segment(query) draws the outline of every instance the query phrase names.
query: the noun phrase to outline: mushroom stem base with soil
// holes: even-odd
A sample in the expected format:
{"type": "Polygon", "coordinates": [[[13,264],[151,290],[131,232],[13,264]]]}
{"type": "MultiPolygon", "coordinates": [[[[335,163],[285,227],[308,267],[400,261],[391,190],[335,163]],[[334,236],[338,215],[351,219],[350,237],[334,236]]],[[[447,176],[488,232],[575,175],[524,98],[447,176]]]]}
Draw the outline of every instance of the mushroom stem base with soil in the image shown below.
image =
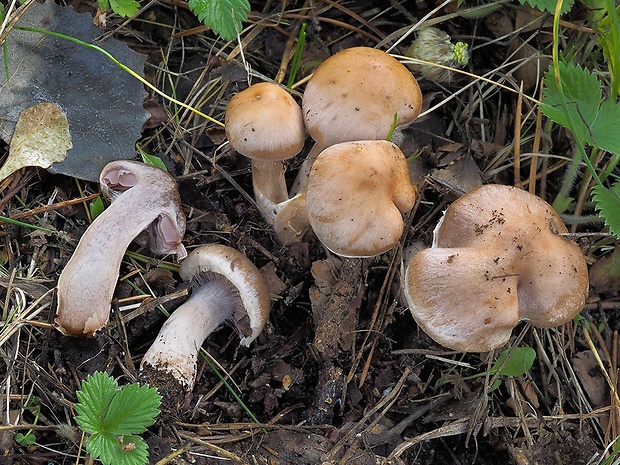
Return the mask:
{"type": "Polygon", "coordinates": [[[210,280],[198,288],[186,302],[173,312],[163,326],[155,341],[143,358],[142,363],[145,367],[156,367],[161,372],[167,372],[180,382],[185,390],[192,391],[197,367],[198,351],[207,337],[228,320],[236,321],[235,308],[241,306],[237,292],[229,282],[221,276],[214,275],[210,280]]]}

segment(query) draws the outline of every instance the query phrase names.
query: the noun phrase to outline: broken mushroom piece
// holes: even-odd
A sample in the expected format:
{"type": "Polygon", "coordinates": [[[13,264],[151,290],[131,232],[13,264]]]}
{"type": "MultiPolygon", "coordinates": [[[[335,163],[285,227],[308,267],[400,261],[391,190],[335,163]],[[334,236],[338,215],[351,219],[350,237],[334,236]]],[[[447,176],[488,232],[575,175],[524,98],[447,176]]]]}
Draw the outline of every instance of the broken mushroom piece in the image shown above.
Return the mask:
{"type": "Polygon", "coordinates": [[[385,51],[366,47],[353,47],[339,52],[325,60],[316,70],[306,85],[302,101],[303,115],[307,131],[316,143],[301,168],[291,192],[292,196],[302,190],[305,185],[311,165],[320,152],[331,145],[345,141],[387,139],[393,124],[397,127],[411,122],[419,115],[422,104],[422,95],[417,81],[406,67],[385,51]]]}
{"type": "Polygon", "coordinates": [[[416,199],[416,191],[410,180],[406,158],[396,144],[383,140],[345,142],[328,147],[317,158],[311,170],[307,184],[306,204],[311,226],[319,240],[331,251],[343,257],[359,258],[376,256],[392,248],[403,234],[404,224],[402,215],[412,209],[416,199]]]}
{"type": "Polygon", "coordinates": [[[255,200],[265,219],[270,222],[274,221],[277,205],[289,199],[285,181],[283,160],[290,159],[302,150],[305,140],[305,131],[301,108],[286,90],[273,83],[264,82],[253,85],[232,97],[228,105],[225,117],[225,129],[230,145],[238,152],[252,159],[252,175],[255,200]]]}
{"type": "Polygon", "coordinates": [[[208,336],[226,321],[233,323],[241,335],[241,345],[248,346],[262,331],[268,319],[271,305],[270,296],[265,279],[253,263],[239,251],[225,245],[211,244],[199,247],[190,253],[180,266],[179,272],[182,279],[192,283],[193,292],[189,299],[174,311],[162,327],[156,339],[143,358],[141,365],[142,370],[153,370],[169,374],[187,391],[192,391],[195,381],[198,352],[204,341],[208,336]]]}
{"type": "Polygon", "coordinates": [[[412,258],[406,269],[404,292],[410,309],[418,325],[435,341],[449,348],[461,351],[486,352],[507,343],[513,329],[521,319],[543,329],[560,325],[569,321],[583,309],[588,292],[588,274],[585,258],[579,246],[561,236],[567,229],[559,216],[550,205],[538,197],[520,189],[501,185],[485,185],[469,192],[450,205],[436,229],[432,248],[420,251],[412,258]]]}
{"type": "Polygon", "coordinates": [[[185,218],[175,180],[166,172],[153,166],[133,161],[122,160],[109,163],[100,174],[100,184],[103,191],[112,201],[111,205],[97,217],[82,236],[72,256],[61,273],[58,283],[58,304],[56,322],[58,329],[66,335],[91,336],[106,325],[109,318],[111,302],[117,281],[122,258],[129,244],[144,230],[148,231],[151,250],[158,254],[177,254],[178,259],[184,258],[187,254],[181,242],[185,232],[185,218]]]}

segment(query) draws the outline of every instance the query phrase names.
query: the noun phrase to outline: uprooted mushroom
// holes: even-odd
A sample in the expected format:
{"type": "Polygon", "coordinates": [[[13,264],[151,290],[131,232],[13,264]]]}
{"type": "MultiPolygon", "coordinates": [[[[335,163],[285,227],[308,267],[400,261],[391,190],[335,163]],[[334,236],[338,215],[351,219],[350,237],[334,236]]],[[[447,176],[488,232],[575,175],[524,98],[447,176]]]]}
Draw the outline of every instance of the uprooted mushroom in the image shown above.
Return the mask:
{"type": "Polygon", "coordinates": [[[72,256],[61,273],[58,283],[58,304],[56,322],[58,329],[66,335],[91,336],[107,324],[122,258],[129,244],[145,229],[148,233],[150,249],[157,254],[175,254],[182,260],[187,254],[181,242],[185,232],[185,218],[176,184],[173,178],[163,170],[143,163],[125,160],[112,162],[105,166],[100,176],[100,184],[103,191],[112,201],[111,205],[97,217],[82,236],[72,256]]]}
{"type": "Polygon", "coordinates": [[[579,246],[562,236],[567,230],[559,215],[542,199],[521,189],[500,185],[485,185],[467,193],[450,205],[436,229],[432,247],[416,253],[407,266],[404,287],[405,296],[416,322],[435,341],[449,348],[461,351],[485,352],[507,343],[513,329],[521,319],[543,329],[567,323],[583,309],[588,292],[588,274],[585,258],[579,246]]]}
{"type": "Polygon", "coordinates": [[[247,346],[259,336],[268,320],[271,306],[270,295],[265,279],[253,263],[242,253],[230,247],[217,244],[202,245],[192,251],[180,265],[179,274],[184,281],[191,283],[192,291],[191,297],[175,310],[164,324],[154,342],[144,356],[141,365],[143,376],[155,385],[162,385],[172,379],[173,386],[181,387],[185,391],[191,391],[194,385],[199,350],[206,338],[225,322],[230,322],[239,332],[242,346],[247,346]]]}

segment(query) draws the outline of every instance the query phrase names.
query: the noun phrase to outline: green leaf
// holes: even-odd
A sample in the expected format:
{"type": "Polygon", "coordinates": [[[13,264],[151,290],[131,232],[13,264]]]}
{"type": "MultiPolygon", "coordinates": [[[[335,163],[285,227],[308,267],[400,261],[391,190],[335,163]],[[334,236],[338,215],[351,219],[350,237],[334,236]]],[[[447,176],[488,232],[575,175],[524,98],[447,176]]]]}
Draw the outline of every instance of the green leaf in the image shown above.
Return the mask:
{"type": "Polygon", "coordinates": [[[132,17],[137,15],[140,8],[140,4],[135,0],[109,0],[110,7],[114,12],[120,16],[125,17],[132,17]]]}
{"type": "Polygon", "coordinates": [[[213,31],[225,40],[234,40],[239,32],[242,30],[242,22],[247,21],[247,12],[251,10],[248,0],[189,0],[188,4],[191,11],[195,13],[200,21],[212,28],[213,31]]]}
{"type": "Polygon", "coordinates": [[[104,428],[104,416],[113,398],[118,394],[118,385],[116,381],[106,373],[96,372],[86,378],[82,385],[82,389],[76,393],[79,402],[74,405],[77,413],[76,421],[82,430],[87,433],[102,433],[106,431],[104,428]]]}
{"type": "Polygon", "coordinates": [[[105,465],[145,465],[148,461],[148,446],[144,440],[138,436],[121,436],[96,434],[89,437],[86,446],[87,451],[93,458],[97,458],[105,465]]]}
{"type": "Polygon", "coordinates": [[[96,197],[96,198],[92,200],[89,204],[89,209],[91,216],[93,220],[99,216],[104,210],[104,206],[103,201],[101,197],[96,197]]]}
{"type": "Polygon", "coordinates": [[[155,422],[155,418],[159,413],[159,407],[161,398],[156,389],[134,383],[126,386],[117,393],[110,403],[104,422],[104,426],[106,431],[112,432],[117,435],[129,435],[142,433],[155,422]]]}
{"type": "Polygon", "coordinates": [[[168,172],[167,168],[164,162],[159,157],[152,155],[148,154],[138,147],[141,157],[144,163],[147,164],[154,166],[163,170],[164,171],[168,172]]]}
{"type": "Polygon", "coordinates": [[[520,376],[528,372],[532,366],[536,356],[536,352],[531,347],[516,347],[510,354],[510,348],[501,353],[491,369],[489,373],[493,374],[499,371],[499,375],[516,377],[520,376]]]}
{"type": "MultiPolygon", "coordinates": [[[[528,3],[531,7],[539,9],[541,11],[546,11],[551,13],[555,13],[556,5],[558,0],[519,0],[521,4],[528,3]]],[[[574,0],[564,0],[561,10],[561,13],[565,13],[571,9],[574,2],[574,0]]]]}
{"type": "Polygon", "coordinates": [[[561,84],[561,90],[556,81],[553,67],[545,75],[544,95],[540,108],[545,115],[554,121],[571,130],[577,139],[595,147],[614,153],[620,153],[620,105],[614,99],[608,99],[602,102],[602,85],[596,76],[588,70],[572,63],[558,62],[558,68],[561,84]],[[561,91],[566,99],[567,106],[566,111],[562,104],[561,91]]]}
{"type": "Polygon", "coordinates": [[[111,9],[110,3],[109,0],[100,0],[98,1],[99,7],[100,9],[106,11],[111,9]]]}
{"type": "Polygon", "coordinates": [[[23,433],[17,433],[15,436],[15,441],[24,446],[26,446],[33,445],[36,441],[36,437],[32,432],[28,432],[28,433],[24,435],[23,433]]]}
{"type": "Polygon", "coordinates": [[[610,189],[598,184],[593,187],[593,199],[595,202],[595,208],[599,211],[610,231],[613,234],[618,238],[620,238],[620,182],[616,182],[610,189]]]}

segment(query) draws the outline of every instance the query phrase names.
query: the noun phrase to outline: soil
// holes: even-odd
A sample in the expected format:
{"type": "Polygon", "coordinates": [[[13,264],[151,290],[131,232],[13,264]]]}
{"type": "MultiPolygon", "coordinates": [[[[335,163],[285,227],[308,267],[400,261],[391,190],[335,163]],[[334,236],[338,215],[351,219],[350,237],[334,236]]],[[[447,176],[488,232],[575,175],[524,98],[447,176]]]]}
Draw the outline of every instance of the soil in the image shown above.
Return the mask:
{"type": "MultiPolygon", "coordinates": [[[[515,24],[531,11],[517,2],[498,2],[491,10],[465,16],[455,2],[409,1],[361,1],[253,2],[248,29],[243,32],[243,55],[235,42],[226,43],[204,29],[182,0],[144,2],[138,21],[107,15],[104,28],[147,57],[146,77],[159,88],[222,122],[228,98],[248,86],[248,72],[285,82],[301,23],[308,27],[295,96],[303,91],[303,81],[320,61],[346,47],[368,46],[403,54],[415,35],[405,35],[422,18],[469,45],[468,75],[452,72],[449,81],[439,82],[419,76],[425,115],[403,129],[398,142],[410,162],[412,180],[419,185],[417,205],[406,216],[405,234],[395,249],[371,259],[342,259],[329,252],[310,231],[300,243],[282,247],[252,201],[250,163],[227,145],[221,128],[153,94],[147,107],[151,113],[140,140],[143,149],[160,158],[176,179],[187,218],[186,249],[209,243],[222,243],[242,251],[267,276],[273,298],[271,315],[264,332],[249,348],[239,347],[237,332],[226,325],[207,339],[192,393],[157,385],[166,401],[155,423],[143,435],[149,445],[150,463],[235,464],[602,464],[618,432],[616,381],[618,312],[617,281],[609,280],[592,292],[582,315],[589,326],[576,322],[558,328],[536,329],[520,322],[507,346],[489,353],[455,353],[437,344],[417,327],[400,292],[402,268],[413,246],[428,245],[441,212],[458,196],[483,183],[515,184],[514,124],[522,121],[520,183],[528,189],[533,140],[543,137],[541,152],[554,155],[571,153],[569,134],[555,127],[535,136],[537,105],[518,96],[521,79],[526,95],[539,98],[540,68],[517,69],[511,59],[515,44],[525,42],[548,57],[551,45],[549,16],[522,30],[515,24]],[[536,349],[535,365],[521,377],[500,377],[493,389],[491,376],[471,377],[487,370],[503,349],[522,345],[536,349]]],[[[56,235],[7,222],[0,223],[4,325],[0,330],[1,390],[0,464],[56,464],[89,463],[73,405],[83,380],[95,371],[106,371],[122,385],[141,381],[140,362],[166,318],[162,309],[172,312],[187,296],[187,287],[177,275],[173,257],[158,258],[137,242],[123,261],[109,325],[94,338],[66,337],[53,327],[57,299],[52,289],[89,222],[88,203],[79,199],[99,192],[98,185],[28,167],[3,180],[2,216],[57,231],[56,235]],[[16,435],[32,430],[37,439],[32,445],[17,442],[16,435]]],[[[537,195],[552,201],[562,180],[567,161],[551,156],[549,164],[536,165],[537,195]]],[[[578,238],[590,265],[613,249],[614,239],[594,239],[585,234],[578,238]]],[[[292,183],[304,154],[287,163],[287,179],[292,183]]],[[[578,26],[585,18],[578,7],[562,19],[578,26]]],[[[80,11],[96,12],[92,3],[75,0],[68,3],[80,11]]],[[[601,233],[600,223],[572,232],[601,233]]],[[[569,27],[566,40],[585,32],[569,27]]]]}

